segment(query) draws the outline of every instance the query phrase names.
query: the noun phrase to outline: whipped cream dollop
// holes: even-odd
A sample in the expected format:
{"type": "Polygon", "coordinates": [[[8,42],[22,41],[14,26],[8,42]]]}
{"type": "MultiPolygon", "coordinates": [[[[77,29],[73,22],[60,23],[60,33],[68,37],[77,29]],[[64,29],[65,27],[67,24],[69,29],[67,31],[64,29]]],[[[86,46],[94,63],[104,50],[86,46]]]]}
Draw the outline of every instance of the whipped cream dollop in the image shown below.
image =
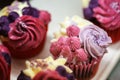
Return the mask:
{"type": "Polygon", "coordinates": [[[120,28],[120,0],[98,0],[99,7],[98,5],[97,7],[93,9],[94,13],[94,17],[100,22],[103,27],[109,30],[114,30],[118,28],[120,28]]]}
{"type": "Polygon", "coordinates": [[[108,45],[112,42],[110,37],[108,37],[107,33],[102,29],[94,25],[90,25],[88,26],[81,31],[79,36],[81,41],[81,45],[82,45],[86,53],[88,53],[88,55],[93,57],[94,58],[100,57],[103,56],[104,52],[105,54],[107,50],[106,49],[108,45]]]}
{"type": "Polygon", "coordinates": [[[30,16],[24,15],[23,16],[16,19],[15,22],[14,22],[10,24],[10,30],[8,34],[9,39],[10,41],[8,42],[9,46],[10,46],[14,49],[19,49],[17,50],[24,51],[30,49],[35,48],[39,46],[40,43],[41,45],[42,40],[43,40],[46,33],[46,29],[43,23],[38,19],[30,16]]]}

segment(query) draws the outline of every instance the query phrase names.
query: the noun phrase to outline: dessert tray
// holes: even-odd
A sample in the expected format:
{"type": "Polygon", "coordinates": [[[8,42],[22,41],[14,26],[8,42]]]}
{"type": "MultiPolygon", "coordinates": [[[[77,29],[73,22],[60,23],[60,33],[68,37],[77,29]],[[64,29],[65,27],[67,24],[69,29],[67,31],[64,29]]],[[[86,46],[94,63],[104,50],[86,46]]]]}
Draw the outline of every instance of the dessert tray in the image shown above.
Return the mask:
{"type": "MultiPolygon", "coordinates": [[[[50,55],[49,49],[50,45],[50,41],[53,37],[53,35],[52,35],[55,31],[59,30],[59,23],[63,21],[66,16],[73,17],[71,16],[78,15],[82,17],[82,10],[81,6],[82,4],[81,0],[31,0],[31,2],[32,6],[33,6],[39,9],[43,9],[48,11],[50,12],[52,16],[52,20],[49,26],[49,29],[48,30],[46,42],[44,48],[40,54],[30,59],[26,59],[29,60],[30,60],[38,58],[45,58],[50,55]]],[[[102,60],[100,64],[99,69],[96,75],[92,80],[106,80],[112,69],[113,69],[120,57],[120,42],[113,44],[109,47],[108,48],[108,53],[106,53],[102,60]]],[[[21,70],[24,69],[25,69],[25,60],[22,60],[12,59],[12,68],[11,72],[12,72],[11,76],[11,80],[17,80],[17,77],[21,70]]]]}

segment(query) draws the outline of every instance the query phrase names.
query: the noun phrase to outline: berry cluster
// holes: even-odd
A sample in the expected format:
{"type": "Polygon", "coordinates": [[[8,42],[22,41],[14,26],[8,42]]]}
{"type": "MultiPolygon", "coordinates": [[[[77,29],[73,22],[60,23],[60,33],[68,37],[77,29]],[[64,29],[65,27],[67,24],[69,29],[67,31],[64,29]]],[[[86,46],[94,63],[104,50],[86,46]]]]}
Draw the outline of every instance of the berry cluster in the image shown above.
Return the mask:
{"type": "Polygon", "coordinates": [[[11,12],[8,16],[4,16],[0,17],[0,35],[7,36],[10,28],[9,29],[9,24],[15,21],[15,19],[19,17],[19,15],[15,12],[11,12]]]}
{"type": "Polygon", "coordinates": [[[67,30],[66,33],[67,31],[67,36],[65,37],[60,37],[57,41],[53,42],[52,43],[50,47],[50,51],[54,57],[54,58],[61,57],[61,56],[65,58],[67,58],[67,63],[71,63],[76,61],[77,62],[75,63],[80,62],[78,63],[86,61],[88,57],[86,53],[82,47],[81,44],[82,46],[79,36],[80,29],[76,26],[70,26],[65,30],[67,30]]]}

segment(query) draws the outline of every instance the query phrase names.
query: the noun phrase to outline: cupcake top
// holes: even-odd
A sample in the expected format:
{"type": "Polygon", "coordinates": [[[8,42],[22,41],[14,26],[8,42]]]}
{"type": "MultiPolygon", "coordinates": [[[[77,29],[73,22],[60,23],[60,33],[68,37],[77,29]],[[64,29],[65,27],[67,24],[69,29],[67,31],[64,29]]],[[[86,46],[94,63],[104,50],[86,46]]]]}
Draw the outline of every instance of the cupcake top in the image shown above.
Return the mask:
{"type": "Polygon", "coordinates": [[[66,58],[68,63],[76,63],[87,62],[91,60],[91,59],[98,60],[104,55],[107,51],[106,49],[108,45],[112,42],[110,37],[109,37],[105,31],[93,24],[77,16],[75,16],[77,20],[79,20],[76,24],[76,20],[71,21],[71,19],[62,23],[63,25],[64,23],[64,28],[62,25],[62,31],[61,30],[59,32],[55,33],[55,37],[52,41],[50,48],[50,51],[54,57],[55,58],[61,57],[65,57],[66,58]],[[64,35],[63,32],[62,32],[63,30],[64,31],[64,35]],[[70,22],[69,24],[67,23],[70,22]],[[66,25],[67,24],[69,25],[66,25]]]}
{"type": "Polygon", "coordinates": [[[103,27],[109,30],[114,30],[118,28],[120,28],[120,22],[119,24],[120,20],[120,0],[98,0],[98,2],[99,6],[98,6],[93,9],[94,13],[93,16],[100,22],[103,27]]]}
{"type": "MultiPolygon", "coordinates": [[[[8,6],[3,8],[0,12],[0,17],[1,15],[0,20],[1,26],[0,26],[2,30],[0,31],[1,33],[1,35],[6,36],[7,36],[10,28],[9,26],[10,24],[15,22],[17,19],[22,17],[23,16],[28,15],[26,16],[31,16],[32,18],[30,19],[32,19],[36,18],[40,20],[39,22],[38,20],[38,24],[40,21],[43,25],[47,26],[45,25],[49,25],[47,24],[49,23],[51,19],[51,15],[46,11],[42,10],[41,11],[36,9],[37,8],[31,7],[32,6],[28,5],[28,1],[25,1],[25,0],[21,2],[16,0],[12,3],[12,4],[8,6]]],[[[19,20],[21,20],[20,18],[19,20]]],[[[24,23],[26,23],[25,21],[24,23]]]]}
{"type": "Polygon", "coordinates": [[[9,50],[4,46],[2,45],[0,45],[0,71],[1,75],[0,73],[0,79],[3,80],[9,80],[10,78],[11,62],[11,58],[9,50]]]}
{"type": "Polygon", "coordinates": [[[19,49],[18,48],[22,50],[23,51],[28,50],[26,49],[30,48],[28,49],[38,47],[41,43],[44,38],[46,31],[46,30],[43,23],[38,19],[37,18],[33,18],[30,16],[24,15],[24,16],[17,18],[14,23],[12,23],[8,26],[10,26],[10,30],[8,35],[9,37],[9,45],[13,48],[19,49]]]}
{"type": "Polygon", "coordinates": [[[62,58],[59,58],[55,60],[51,57],[49,57],[45,59],[38,59],[30,61],[26,61],[26,66],[27,68],[21,72],[23,73],[21,74],[19,75],[18,80],[20,80],[23,76],[22,74],[27,75],[25,76],[31,78],[27,80],[36,80],[40,79],[38,80],[43,80],[43,78],[46,80],[52,79],[53,80],[57,80],[55,79],[60,80],[74,80],[73,75],[72,77],[72,72],[68,67],[64,65],[66,63],[66,59],[62,58]]]}
{"type": "Polygon", "coordinates": [[[51,15],[46,11],[42,10],[39,10],[33,7],[29,4],[29,0],[15,0],[12,4],[4,8],[0,11],[0,25],[1,23],[0,28],[0,32],[1,38],[3,42],[6,41],[8,41],[8,45],[12,48],[22,52],[22,51],[26,51],[28,49],[32,49],[38,47],[42,42],[43,41],[47,31],[47,26],[49,23],[51,19],[51,15]]]}
{"type": "Polygon", "coordinates": [[[108,30],[115,30],[119,28],[120,28],[119,23],[120,19],[119,21],[120,13],[119,15],[120,11],[120,1],[118,0],[91,0],[88,5],[88,7],[84,8],[84,14],[85,18],[94,22],[95,20],[96,18],[97,22],[95,22],[95,23],[99,24],[103,27],[108,30]]]}

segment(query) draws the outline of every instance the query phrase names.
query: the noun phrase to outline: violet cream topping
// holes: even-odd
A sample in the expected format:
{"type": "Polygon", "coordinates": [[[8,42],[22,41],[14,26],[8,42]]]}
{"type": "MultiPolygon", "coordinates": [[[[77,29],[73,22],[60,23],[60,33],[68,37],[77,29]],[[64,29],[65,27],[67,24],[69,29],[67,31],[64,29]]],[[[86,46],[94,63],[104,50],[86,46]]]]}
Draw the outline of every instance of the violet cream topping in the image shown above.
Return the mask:
{"type": "Polygon", "coordinates": [[[104,53],[106,53],[107,50],[106,49],[108,45],[112,42],[110,37],[108,37],[107,33],[105,31],[94,25],[90,25],[88,26],[81,31],[79,35],[81,41],[81,45],[82,45],[86,53],[90,56],[92,56],[92,57],[97,59],[97,57],[102,57],[104,53]]]}

